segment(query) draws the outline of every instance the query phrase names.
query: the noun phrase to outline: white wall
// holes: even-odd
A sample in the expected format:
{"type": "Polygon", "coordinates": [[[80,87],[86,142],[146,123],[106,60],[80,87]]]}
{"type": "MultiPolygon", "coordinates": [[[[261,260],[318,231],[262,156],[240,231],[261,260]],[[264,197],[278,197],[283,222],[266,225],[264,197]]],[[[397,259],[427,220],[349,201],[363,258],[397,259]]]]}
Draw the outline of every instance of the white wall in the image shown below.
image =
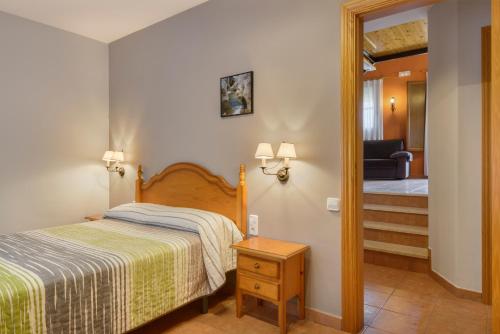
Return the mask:
{"type": "Polygon", "coordinates": [[[452,0],[432,7],[429,13],[429,194],[430,245],[432,249],[432,269],[459,287],[481,292],[481,116],[482,109],[481,94],[481,27],[490,25],[490,0],[452,0]]]}
{"type": "Polygon", "coordinates": [[[108,176],[100,159],[108,143],[108,111],[109,107],[108,70],[108,48],[105,44],[0,12],[0,230],[0,234],[54,225],[81,222],[86,214],[102,212],[108,205],[108,176]]]}
{"type": "Polygon", "coordinates": [[[110,49],[110,135],[112,145],[118,149],[124,148],[131,163],[123,180],[113,176],[111,182],[111,205],[134,200],[134,168],[142,162],[147,178],[170,164],[181,161],[196,162],[225,177],[234,185],[237,181],[239,163],[246,163],[248,168],[248,212],[260,216],[260,235],[311,244],[307,277],[307,305],[325,312],[340,315],[340,215],[326,211],[326,197],[340,195],[340,139],[339,60],[340,0],[304,0],[212,0],[206,3],[111,44],[110,49]],[[255,115],[220,119],[219,78],[249,70],[255,71],[255,115]],[[275,148],[284,139],[295,143],[299,159],[292,162],[291,177],[287,185],[282,185],[273,177],[263,176],[253,156],[258,142],[272,142],[275,148]]]}

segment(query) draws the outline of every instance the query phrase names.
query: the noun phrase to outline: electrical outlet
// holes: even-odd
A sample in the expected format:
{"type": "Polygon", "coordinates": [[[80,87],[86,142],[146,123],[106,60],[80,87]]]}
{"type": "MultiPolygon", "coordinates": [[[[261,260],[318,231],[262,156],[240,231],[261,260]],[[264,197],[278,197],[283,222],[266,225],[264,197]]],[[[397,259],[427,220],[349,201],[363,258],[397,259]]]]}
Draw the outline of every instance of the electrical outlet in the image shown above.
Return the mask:
{"type": "Polygon", "coordinates": [[[336,212],[340,211],[340,199],[338,198],[327,198],[327,210],[334,212],[336,212]]]}
{"type": "Polygon", "coordinates": [[[256,215],[249,215],[249,221],[248,228],[249,226],[248,234],[253,236],[257,236],[258,234],[258,216],[256,215]]]}

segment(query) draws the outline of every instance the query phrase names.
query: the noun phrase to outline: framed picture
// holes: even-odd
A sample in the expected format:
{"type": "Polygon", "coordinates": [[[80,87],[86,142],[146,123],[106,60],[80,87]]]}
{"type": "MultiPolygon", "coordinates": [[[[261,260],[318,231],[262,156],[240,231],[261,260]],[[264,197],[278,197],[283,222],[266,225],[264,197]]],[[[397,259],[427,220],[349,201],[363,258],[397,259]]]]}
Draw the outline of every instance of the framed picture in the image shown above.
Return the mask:
{"type": "Polygon", "coordinates": [[[220,79],[221,109],[221,117],[226,117],[250,114],[253,114],[253,71],[229,76],[220,79]]]}

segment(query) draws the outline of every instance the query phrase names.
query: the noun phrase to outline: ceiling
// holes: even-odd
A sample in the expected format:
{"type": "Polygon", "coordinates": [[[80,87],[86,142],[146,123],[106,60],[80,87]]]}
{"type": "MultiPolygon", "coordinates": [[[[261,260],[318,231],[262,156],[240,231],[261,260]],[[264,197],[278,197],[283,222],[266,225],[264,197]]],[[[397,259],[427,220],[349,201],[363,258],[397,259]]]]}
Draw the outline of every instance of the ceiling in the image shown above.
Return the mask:
{"type": "Polygon", "coordinates": [[[364,44],[364,48],[373,58],[377,58],[390,55],[399,54],[409,51],[420,50],[428,47],[428,33],[427,20],[425,19],[406,23],[391,27],[366,33],[365,32],[364,44]]]}
{"type": "Polygon", "coordinates": [[[368,21],[364,22],[364,31],[369,32],[383,29],[414,21],[422,20],[428,18],[428,10],[433,6],[425,6],[391,15],[368,21]]]}
{"type": "Polygon", "coordinates": [[[428,30],[427,17],[430,6],[427,6],[407,11],[365,22],[364,27],[365,34],[364,39],[364,48],[365,52],[373,62],[382,61],[425,52],[428,45],[428,30]]]}
{"type": "Polygon", "coordinates": [[[203,3],[209,0],[0,0],[0,11],[15,15],[103,42],[109,43],[188,9],[203,3]]]}

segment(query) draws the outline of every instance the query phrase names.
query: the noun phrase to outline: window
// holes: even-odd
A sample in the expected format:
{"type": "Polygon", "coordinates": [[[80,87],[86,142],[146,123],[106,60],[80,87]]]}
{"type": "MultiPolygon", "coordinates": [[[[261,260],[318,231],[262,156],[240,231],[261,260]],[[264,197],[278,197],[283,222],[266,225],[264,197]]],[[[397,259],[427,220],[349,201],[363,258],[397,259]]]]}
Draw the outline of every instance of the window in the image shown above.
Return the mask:
{"type": "Polygon", "coordinates": [[[363,98],[363,136],[364,140],[383,140],[383,79],[378,80],[372,80],[364,81],[363,98]]]}

